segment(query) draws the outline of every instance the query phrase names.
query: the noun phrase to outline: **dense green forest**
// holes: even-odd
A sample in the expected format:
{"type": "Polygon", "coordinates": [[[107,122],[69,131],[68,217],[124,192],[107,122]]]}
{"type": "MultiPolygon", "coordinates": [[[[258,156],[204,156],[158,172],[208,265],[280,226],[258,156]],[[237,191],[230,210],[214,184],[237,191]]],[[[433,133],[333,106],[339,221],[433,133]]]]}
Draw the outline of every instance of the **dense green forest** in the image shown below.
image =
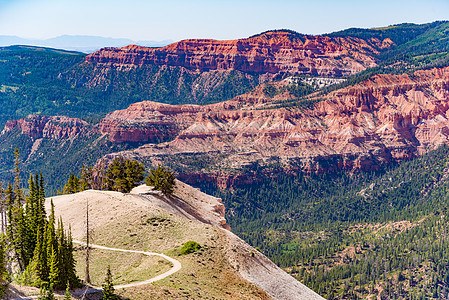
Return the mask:
{"type": "Polygon", "coordinates": [[[325,94],[331,91],[359,83],[367,79],[376,74],[401,74],[406,73],[410,74],[419,69],[426,69],[436,67],[443,67],[449,65],[449,21],[438,21],[422,25],[412,24],[402,24],[376,29],[363,29],[353,28],[330,34],[330,35],[341,36],[349,35],[366,39],[374,37],[379,39],[390,38],[397,46],[382,52],[378,56],[379,66],[373,68],[369,68],[357,74],[348,77],[345,82],[322,89],[321,93],[325,94]]]}
{"type": "Polygon", "coordinates": [[[254,246],[258,248],[275,262],[310,287],[329,299],[354,299],[365,298],[371,295],[379,295],[383,299],[422,299],[446,297],[449,290],[449,244],[448,233],[449,147],[443,146],[438,149],[415,159],[386,167],[376,172],[362,172],[354,174],[340,173],[313,175],[258,172],[256,180],[251,184],[224,191],[209,185],[199,185],[202,190],[223,198],[227,211],[227,219],[233,231],[254,246]]]}
{"type": "Polygon", "coordinates": [[[104,66],[89,63],[77,65],[69,71],[61,75],[61,79],[69,83],[76,89],[87,90],[106,94],[111,106],[118,107],[125,107],[132,103],[148,100],[171,104],[184,104],[188,103],[201,104],[213,103],[227,100],[250,90],[259,84],[258,75],[245,73],[235,70],[223,72],[215,70],[199,73],[189,72],[184,67],[172,66],[144,65],[134,68],[123,69],[112,65],[104,66]],[[90,81],[95,81],[96,85],[92,87],[90,81]]]}

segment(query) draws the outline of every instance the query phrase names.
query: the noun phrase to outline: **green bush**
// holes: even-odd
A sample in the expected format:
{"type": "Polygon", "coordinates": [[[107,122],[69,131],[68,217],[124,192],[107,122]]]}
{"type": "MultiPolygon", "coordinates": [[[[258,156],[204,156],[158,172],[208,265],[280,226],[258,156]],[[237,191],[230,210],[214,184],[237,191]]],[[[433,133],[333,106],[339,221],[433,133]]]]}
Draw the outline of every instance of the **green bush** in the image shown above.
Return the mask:
{"type": "Polygon", "coordinates": [[[198,250],[201,248],[201,245],[194,241],[189,241],[185,243],[181,249],[181,255],[184,255],[196,252],[198,250]]]}

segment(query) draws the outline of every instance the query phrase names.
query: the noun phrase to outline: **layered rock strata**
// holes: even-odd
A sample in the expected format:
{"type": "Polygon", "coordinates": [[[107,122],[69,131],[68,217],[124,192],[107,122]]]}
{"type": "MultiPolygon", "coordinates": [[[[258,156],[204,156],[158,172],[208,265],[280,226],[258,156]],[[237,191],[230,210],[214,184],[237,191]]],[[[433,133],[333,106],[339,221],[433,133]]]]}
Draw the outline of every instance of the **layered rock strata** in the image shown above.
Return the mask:
{"type": "Polygon", "coordinates": [[[192,39],[180,41],[161,48],[149,48],[132,45],[120,48],[104,48],[89,55],[85,60],[89,63],[95,63],[125,67],[146,65],[173,66],[182,67],[193,72],[206,72],[212,70],[236,70],[253,74],[269,74],[284,73],[335,76],[342,76],[356,73],[369,67],[377,66],[375,57],[379,52],[392,46],[393,42],[389,39],[381,40],[373,38],[367,40],[351,37],[335,37],[302,35],[294,32],[281,30],[268,32],[252,37],[244,39],[221,41],[206,39],[192,39]]]}
{"type": "Polygon", "coordinates": [[[125,128],[131,128],[135,135],[128,140],[145,142],[159,135],[162,140],[169,133],[170,141],[148,144],[125,154],[150,160],[154,163],[168,161],[176,165],[191,176],[197,176],[204,172],[214,173],[217,180],[221,175],[255,163],[268,165],[272,163],[287,166],[300,166],[310,173],[340,168],[351,170],[356,169],[376,169],[380,164],[396,160],[407,159],[449,142],[449,67],[437,69],[418,71],[411,75],[377,75],[355,86],[335,91],[327,96],[327,100],[316,103],[312,109],[287,108],[273,109],[263,109],[257,103],[265,103],[263,96],[258,102],[254,92],[248,93],[248,101],[255,104],[245,105],[245,95],[223,103],[204,106],[191,105],[175,106],[150,102],[132,104],[128,109],[114,112],[106,116],[98,127],[101,132],[109,135],[111,140],[117,142],[127,141],[126,135],[121,134],[125,128]]]}
{"type": "Polygon", "coordinates": [[[5,134],[17,128],[19,129],[21,133],[29,136],[34,139],[46,138],[53,139],[59,139],[72,138],[78,135],[89,135],[92,131],[91,126],[86,122],[80,119],[61,116],[49,116],[31,115],[27,117],[19,120],[11,120],[6,123],[2,133],[5,134]]]}
{"type": "MultiPolygon", "coordinates": [[[[413,157],[449,142],[449,67],[418,71],[409,75],[377,75],[357,85],[333,92],[309,109],[297,107],[269,109],[269,105],[292,97],[286,92],[271,98],[263,93],[263,86],[231,100],[211,105],[170,105],[147,101],[133,104],[128,109],[111,112],[93,129],[84,121],[63,117],[31,116],[21,120],[11,121],[6,124],[3,134],[17,128],[34,138],[64,138],[79,134],[90,134],[94,131],[108,136],[111,142],[120,143],[134,142],[146,144],[132,151],[109,154],[109,159],[119,154],[145,160],[152,164],[163,163],[168,164],[179,172],[180,177],[189,182],[212,179],[224,187],[250,179],[242,175],[246,172],[253,172],[256,165],[277,167],[293,170],[300,168],[310,173],[341,169],[351,170],[358,169],[369,170],[378,168],[381,164],[413,157]]],[[[276,83],[278,90],[282,90],[282,82],[276,83]]]]}

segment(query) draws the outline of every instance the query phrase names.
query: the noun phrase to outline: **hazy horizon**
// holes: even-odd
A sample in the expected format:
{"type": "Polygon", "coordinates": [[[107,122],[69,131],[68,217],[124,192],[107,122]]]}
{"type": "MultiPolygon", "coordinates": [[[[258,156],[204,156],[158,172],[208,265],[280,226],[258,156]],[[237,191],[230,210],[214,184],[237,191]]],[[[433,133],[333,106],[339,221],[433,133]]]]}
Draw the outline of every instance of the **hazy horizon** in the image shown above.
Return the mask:
{"type": "Polygon", "coordinates": [[[0,0],[0,35],[9,35],[29,39],[49,39],[64,35],[94,36],[129,39],[136,41],[159,41],[170,40],[175,41],[188,38],[210,38],[222,40],[247,37],[267,30],[280,29],[289,29],[306,34],[323,34],[353,27],[367,28],[380,27],[407,22],[419,24],[448,19],[449,1],[445,0],[410,1],[398,0],[361,1],[351,0],[336,1],[324,0],[311,2],[305,1],[282,0],[278,1],[230,0],[225,2],[217,1],[193,0],[188,2],[173,0],[162,2],[156,1],[128,0],[125,5],[120,1],[92,1],[80,0],[76,2],[65,0],[0,0]]]}

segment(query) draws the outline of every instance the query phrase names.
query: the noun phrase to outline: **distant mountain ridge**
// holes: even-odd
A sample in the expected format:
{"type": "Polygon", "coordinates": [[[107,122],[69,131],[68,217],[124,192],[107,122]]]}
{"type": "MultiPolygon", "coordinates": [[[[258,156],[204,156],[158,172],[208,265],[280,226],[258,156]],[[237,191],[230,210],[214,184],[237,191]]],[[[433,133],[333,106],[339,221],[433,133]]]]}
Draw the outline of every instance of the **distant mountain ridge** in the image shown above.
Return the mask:
{"type": "Polygon", "coordinates": [[[0,47],[4,46],[19,45],[28,45],[55,48],[86,53],[90,53],[105,47],[121,47],[132,44],[137,44],[148,47],[163,47],[173,42],[172,40],[156,41],[147,41],[143,40],[137,41],[125,38],[113,38],[97,36],[83,35],[63,35],[47,39],[27,39],[16,36],[0,35],[0,47]]]}
{"type": "Polygon", "coordinates": [[[283,73],[317,75],[339,77],[357,73],[367,68],[377,66],[376,56],[382,51],[391,48],[394,44],[389,38],[381,39],[376,38],[364,39],[349,37],[308,36],[296,34],[290,31],[277,30],[267,32],[257,36],[241,39],[220,41],[209,39],[193,39],[183,40],[158,49],[154,49],[133,45],[120,48],[104,48],[91,54],[86,57],[86,62],[96,64],[113,64],[119,66],[135,66],[150,65],[174,67],[182,67],[190,71],[205,72],[212,70],[234,70],[251,74],[274,74],[283,73]]]}

